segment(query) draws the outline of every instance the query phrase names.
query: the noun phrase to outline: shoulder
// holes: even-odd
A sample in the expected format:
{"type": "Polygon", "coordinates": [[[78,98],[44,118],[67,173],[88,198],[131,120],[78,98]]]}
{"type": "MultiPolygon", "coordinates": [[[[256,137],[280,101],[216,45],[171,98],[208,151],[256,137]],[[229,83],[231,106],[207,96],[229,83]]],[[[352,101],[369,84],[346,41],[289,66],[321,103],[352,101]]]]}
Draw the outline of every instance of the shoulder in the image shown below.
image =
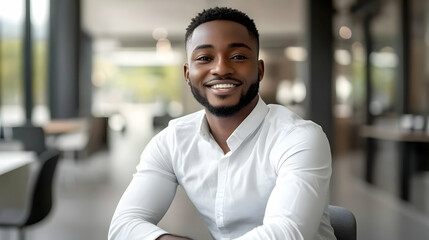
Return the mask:
{"type": "Polygon", "coordinates": [[[196,123],[198,123],[199,124],[204,116],[205,113],[204,110],[202,110],[195,112],[175,119],[174,119],[169,122],[169,127],[172,126],[177,127],[177,126],[181,127],[182,126],[193,125],[196,123]]]}
{"type": "Polygon", "coordinates": [[[321,161],[326,163],[330,161],[330,149],[328,140],[322,128],[317,124],[311,121],[303,119],[285,107],[278,105],[269,105],[270,110],[266,118],[265,127],[270,134],[268,137],[270,139],[272,148],[270,152],[270,158],[275,166],[279,167],[285,161],[295,156],[307,156],[307,160],[300,158],[300,162],[306,162],[321,161]]]}
{"type": "Polygon", "coordinates": [[[324,133],[320,126],[313,122],[308,120],[305,120],[287,108],[283,106],[274,104],[269,104],[269,111],[267,115],[265,124],[271,128],[273,128],[277,131],[287,135],[293,132],[298,132],[310,134],[317,134],[324,133]]]}
{"type": "Polygon", "coordinates": [[[168,141],[176,141],[177,139],[184,140],[187,138],[195,136],[199,132],[202,120],[204,117],[204,110],[196,112],[174,119],[169,122],[168,126],[155,136],[154,138],[158,140],[163,142],[168,141]]]}
{"type": "Polygon", "coordinates": [[[187,134],[188,136],[191,130],[191,132],[199,131],[203,119],[205,115],[204,109],[199,111],[177,118],[170,121],[167,128],[170,131],[176,131],[174,132],[181,131],[188,131],[187,134]]]}

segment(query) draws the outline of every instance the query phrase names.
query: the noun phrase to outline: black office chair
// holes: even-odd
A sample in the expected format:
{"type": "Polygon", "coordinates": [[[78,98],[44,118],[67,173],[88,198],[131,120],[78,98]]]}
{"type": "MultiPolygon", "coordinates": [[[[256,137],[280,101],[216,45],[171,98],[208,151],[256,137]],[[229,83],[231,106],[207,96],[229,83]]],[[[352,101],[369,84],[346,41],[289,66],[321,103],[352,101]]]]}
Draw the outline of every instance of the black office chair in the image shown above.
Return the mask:
{"type": "Polygon", "coordinates": [[[22,142],[24,150],[29,151],[34,151],[39,155],[46,150],[45,138],[45,134],[43,128],[35,126],[21,126],[17,127],[12,127],[12,138],[21,142],[22,142]]]}
{"type": "Polygon", "coordinates": [[[24,227],[40,222],[50,213],[52,206],[52,191],[54,175],[59,157],[59,152],[56,150],[48,150],[39,155],[39,164],[34,183],[29,187],[27,196],[29,196],[27,207],[20,209],[0,209],[0,227],[12,227],[18,229],[19,239],[21,240],[25,239],[24,227]]]}
{"type": "Polygon", "coordinates": [[[328,207],[330,216],[331,226],[333,227],[335,236],[336,236],[337,240],[357,240],[357,225],[355,217],[352,212],[345,208],[337,206],[329,205],[328,207]]]}

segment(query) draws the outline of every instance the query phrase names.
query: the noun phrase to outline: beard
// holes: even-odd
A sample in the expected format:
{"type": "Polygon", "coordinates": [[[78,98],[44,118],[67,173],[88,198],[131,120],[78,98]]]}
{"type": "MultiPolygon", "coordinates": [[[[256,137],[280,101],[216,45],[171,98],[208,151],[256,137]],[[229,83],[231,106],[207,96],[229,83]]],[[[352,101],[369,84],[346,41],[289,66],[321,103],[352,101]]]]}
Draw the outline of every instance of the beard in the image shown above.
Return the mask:
{"type": "Polygon", "coordinates": [[[236,105],[230,106],[224,106],[216,107],[210,104],[207,98],[201,94],[199,90],[190,83],[189,84],[192,93],[197,101],[204,107],[212,114],[219,117],[227,117],[232,116],[239,112],[243,108],[249,104],[250,104],[253,99],[257,96],[259,90],[259,86],[260,80],[258,76],[258,81],[250,85],[250,86],[247,92],[241,96],[239,101],[236,105]]]}

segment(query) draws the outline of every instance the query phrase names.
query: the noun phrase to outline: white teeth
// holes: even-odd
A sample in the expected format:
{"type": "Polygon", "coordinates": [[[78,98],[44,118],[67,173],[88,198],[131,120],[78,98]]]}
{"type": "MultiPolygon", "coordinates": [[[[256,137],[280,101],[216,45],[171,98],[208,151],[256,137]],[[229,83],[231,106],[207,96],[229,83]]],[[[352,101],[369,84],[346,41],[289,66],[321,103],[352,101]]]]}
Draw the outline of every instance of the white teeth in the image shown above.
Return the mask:
{"type": "Polygon", "coordinates": [[[230,88],[234,87],[234,84],[217,84],[210,87],[216,89],[221,89],[221,88],[223,89],[230,88]]]}

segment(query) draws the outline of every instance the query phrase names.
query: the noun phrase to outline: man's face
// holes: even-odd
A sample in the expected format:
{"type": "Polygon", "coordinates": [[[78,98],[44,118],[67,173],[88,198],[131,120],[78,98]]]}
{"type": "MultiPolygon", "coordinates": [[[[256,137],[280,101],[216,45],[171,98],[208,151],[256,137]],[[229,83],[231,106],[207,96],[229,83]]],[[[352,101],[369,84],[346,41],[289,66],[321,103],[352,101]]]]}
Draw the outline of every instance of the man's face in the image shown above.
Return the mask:
{"type": "Polygon", "coordinates": [[[231,116],[238,112],[250,103],[256,97],[258,92],[259,82],[262,78],[264,70],[263,62],[258,60],[258,46],[256,41],[249,33],[245,26],[232,21],[217,20],[202,24],[196,28],[187,43],[187,53],[188,63],[184,67],[184,72],[186,80],[190,86],[192,92],[197,100],[211,113],[218,116],[231,116]]]}

